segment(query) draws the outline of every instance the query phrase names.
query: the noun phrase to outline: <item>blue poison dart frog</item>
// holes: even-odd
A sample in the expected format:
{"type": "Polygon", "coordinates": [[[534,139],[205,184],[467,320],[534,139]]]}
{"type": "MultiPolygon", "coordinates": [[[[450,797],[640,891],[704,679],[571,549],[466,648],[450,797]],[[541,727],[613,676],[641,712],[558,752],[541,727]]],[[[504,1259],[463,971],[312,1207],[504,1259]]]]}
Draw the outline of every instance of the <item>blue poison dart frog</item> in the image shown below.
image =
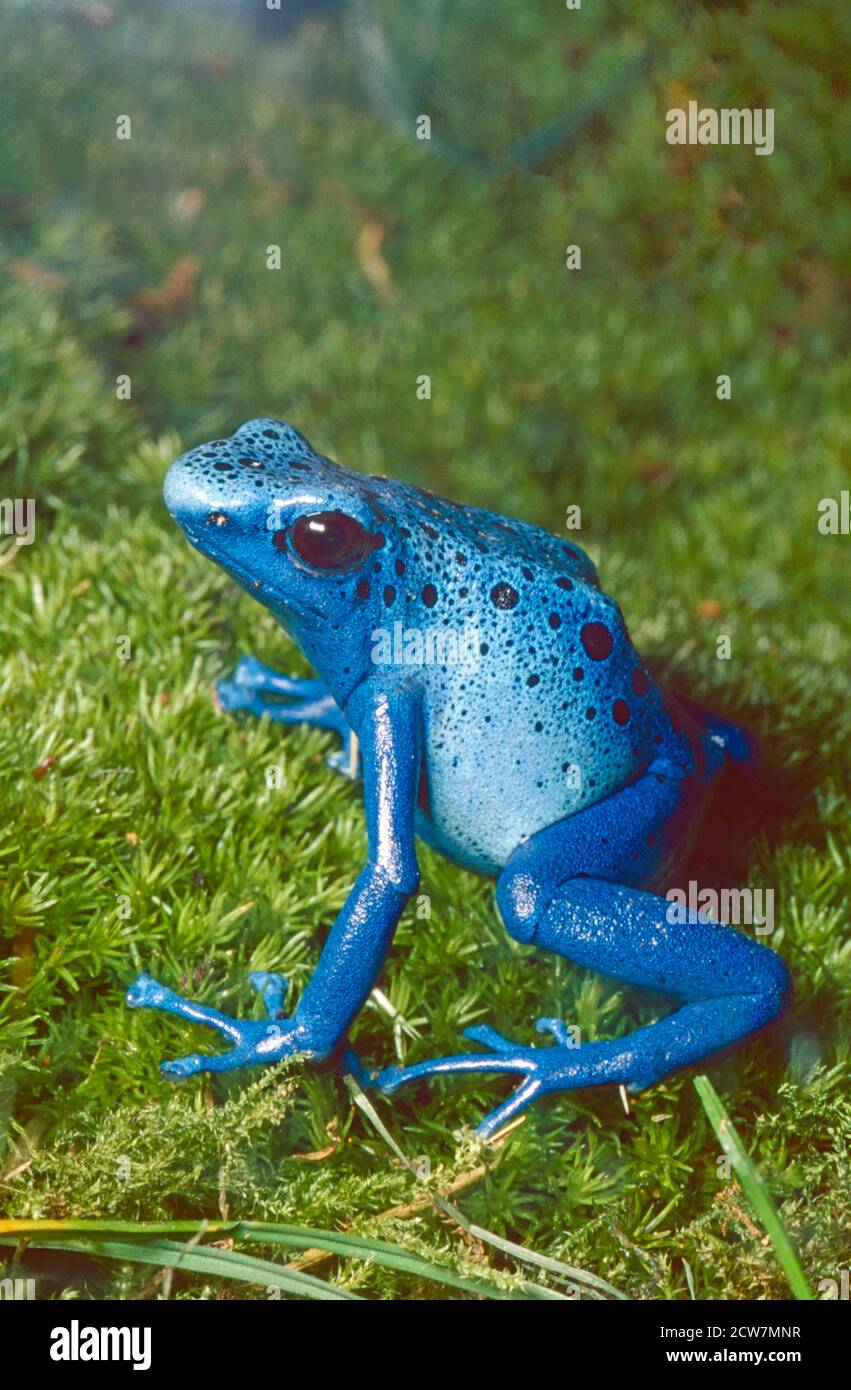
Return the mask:
{"type": "Polygon", "coordinates": [[[274,614],[317,672],[317,679],[295,679],[245,656],[218,689],[220,705],[285,724],[312,723],[342,736],[336,766],[362,775],[369,852],[295,1009],[284,1015],[286,981],[262,971],[248,977],[264,1003],[267,1021],[240,1020],[190,1001],[143,973],[128,990],[130,1006],[159,1009],[219,1030],[233,1045],[221,1055],[194,1054],[162,1064],[169,1078],[271,1063],[296,1053],[361,1071],[347,1034],[378,977],[401,913],[418,886],[417,836],[460,865],[495,876],[498,909],[510,936],[632,985],[670,994],[682,1002],[669,1016],[615,1040],[574,1042],[560,1018],[539,1018],[536,1029],[553,1037],[541,1046],[512,1041],[487,1025],[466,1030],[481,1049],[388,1069],[372,1077],[385,1092],[431,1075],[489,1072],[515,1075],[520,1083],[478,1128],[488,1137],[542,1094],[608,1083],[639,1091],[742,1040],[780,1015],[789,996],[788,970],[772,950],[692,909],[686,914],[655,893],[688,851],[725,760],[751,760],[753,744],[739,727],[663,693],[636,653],[617,604],[600,590],[595,567],[580,548],[540,529],[388,479],[354,473],[321,455],[291,426],[264,417],[176,459],[165,480],[165,502],[190,542],[274,614]]]}

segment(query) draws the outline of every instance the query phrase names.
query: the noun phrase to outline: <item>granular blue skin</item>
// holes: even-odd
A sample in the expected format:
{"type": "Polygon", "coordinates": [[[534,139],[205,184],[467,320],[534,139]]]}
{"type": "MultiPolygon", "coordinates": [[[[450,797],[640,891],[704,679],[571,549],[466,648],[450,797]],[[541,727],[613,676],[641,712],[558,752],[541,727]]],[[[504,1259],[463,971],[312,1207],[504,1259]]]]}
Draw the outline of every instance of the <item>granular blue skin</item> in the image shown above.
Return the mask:
{"type": "Polygon", "coordinates": [[[483,1026],[466,1034],[489,1049],[383,1071],[376,1080],[388,1092],[416,1077],[459,1070],[518,1073],[521,1086],[479,1126],[487,1137],[545,1092],[612,1082],[638,1090],[736,1043],[780,1014],[789,994],[789,978],[780,957],[743,935],[691,911],[685,924],[668,920],[669,903],[649,890],[668,879],[688,851],[725,760],[749,761],[753,748],[745,732],[693,705],[686,708],[659,689],[632,645],[616,602],[601,592],[594,566],[581,549],[534,526],[457,504],[405,484],[352,472],[317,454],[298,431],[273,419],[258,419],[175,460],[165,482],[165,503],[191,543],[274,613],[318,673],[318,680],[289,679],[247,656],[218,688],[222,707],[337,730],[345,748],[328,761],[353,773],[361,759],[369,853],[295,1011],[284,1018],[285,980],[263,972],[250,977],[265,1001],[269,1021],[237,1020],[183,998],[142,974],[127,992],[131,1006],[157,1008],[215,1027],[235,1044],[226,1054],[189,1056],[162,1066],[173,1077],[275,1061],[295,1053],[335,1058],[367,1079],[347,1042],[349,1028],[377,978],[401,912],[418,884],[417,835],[459,864],[496,876],[498,907],[510,935],[625,981],[673,994],[684,1006],[661,1021],[614,1042],[573,1043],[558,1018],[537,1023],[556,1040],[543,1048],[520,1045],[483,1026]]]}

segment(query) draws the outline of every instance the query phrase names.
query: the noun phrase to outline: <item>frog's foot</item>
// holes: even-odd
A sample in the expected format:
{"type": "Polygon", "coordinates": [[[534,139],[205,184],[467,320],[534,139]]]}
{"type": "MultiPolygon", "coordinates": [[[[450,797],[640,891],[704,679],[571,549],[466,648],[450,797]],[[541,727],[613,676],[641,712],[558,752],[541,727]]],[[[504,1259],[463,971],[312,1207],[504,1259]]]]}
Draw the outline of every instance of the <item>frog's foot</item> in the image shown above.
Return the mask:
{"type": "Polygon", "coordinates": [[[671,1070],[666,1058],[649,1061],[634,1044],[637,1033],[626,1039],[579,1044],[561,1019],[546,1017],[537,1020],[536,1030],[554,1035],[555,1045],[536,1047],[515,1043],[487,1025],[465,1029],[463,1035],[491,1049],[486,1053],[459,1054],[421,1062],[405,1068],[389,1067],[380,1074],[374,1084],[390,1094],[409,1082],[428,1076],[455,1073],[514,1073],[524,1077],[523,1082],[506,1101],[487,1115],[477,1128],[479,1137],[489,1138],[541,1096],[549,1092],[567,1091],[592,1085],[615,1084],[638,1090],[655,1083],[671,1070]]]}
{"type": "Polygon", "coordinates": [[[350,780],[357,781],[362,777],[362,770],[358,736],[349,728],[343,735],[343,746],[339,751],[326,755],[325,761],[327,766],[350,780]]]}
{"type": "Polygon", "coordinates": [[[288,677],[264,665],[252,656],[245,656],[239,661],[231,679],[217,682],[216,691],[219,704],[223,711],[243,710],[258,716],[267,715],[274,722],[290,724],[305,723],[337,732],[343,741],[343,751],[328,758],[329,765],[351,777],[358,776],[357,752],[352,749],[353,733],[339,706],[320,680],[288,677]]]}
{"type": "Polygon", "coordinates": [[[340,1061],[340,1071],[351,1076],[362,1089],[369,1089],[376,1085],[375,1074],[363,1066],[357,1054],[349,1043],[344,1048],[340,1061]]]}
{"type": "Polygon", "coordinates": [[[554,1047],[527,1047],[510,1040],[488,1025],[466,1028],[462,1035],[490,1049],[487,1053],[460,1054],[425,1061],[403,1068],[392,1066],[381,1072],[374,1084],[390,1094],[409,1082],[431,1075],[490,1072],[519,1074],[526,1078],[508,1100],[487,1115],[477,1128],[477,1134],[487,1139],[547,1091],[589,1084],[581,1079],[569,1079],[565,1063],[568,1056],[575,1057],[566,1025],[560,1019],[540,1018],[536,1025],[537,1031],[553,1033],[558,1045],[554,1047]],[[558,1079],[562,1071],[565,1080],[558,1079]]]}
{"type": "Polygon", "coordinates": [[[760,755],[759,745],[754,735],[744,727],[722,718],[699,704],[679,696],[678,700],[712,742],[721,748],[732,762],[742,764],[747,767],[752,767],[759,761],[760,755]]]}
{"type": "Polygon", "coordinates": [[[246,655],[239,660],[231,678],[232,682],[249,690],[298,699],[313,699],[328,693],[324,684],[320,679],[290,677],[266,665],[251,655],[246,655]]]}
{"type": "Polygon", "coordinates": [[[159,1010],[214,1028],[234,1044],[230,1051],[217,1055],[193,1054],[161,1063],[161,1072],[169,1078],[181,1079],[200,1072],[225,1071],[258,1064],[273,1064],[285,1057],[297,1054],[315,1055],[306,1032],[291,1019],[279,1017],[286,990],[286,981],[282,976],[264,972],[253,972],[248,978],[262,997],[269,1021],[235,1019],[216,1010],[187,999],[142,973],[127,990],[126,1001],[131,1008],[147,1008],[159,1010]]]}

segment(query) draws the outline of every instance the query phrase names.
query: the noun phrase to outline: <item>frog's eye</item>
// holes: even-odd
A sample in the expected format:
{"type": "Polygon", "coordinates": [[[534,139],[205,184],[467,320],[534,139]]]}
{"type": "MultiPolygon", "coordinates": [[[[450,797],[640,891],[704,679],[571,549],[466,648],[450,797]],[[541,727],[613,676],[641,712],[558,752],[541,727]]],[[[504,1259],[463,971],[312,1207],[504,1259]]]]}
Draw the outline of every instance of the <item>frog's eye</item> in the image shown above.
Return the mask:
{"type": "MultiPolygon", "coordinates": [[[[343,570],[357,568],[367,557],[371,551],[384,545],[385,536],[367,531],[358,521],[344,513],[331,511],[306,515],[298,518],[290,530],[290,540],[295,553],[309,566],[323,570],[343,570]]],[[[276,533],[274,543],[280,548],[279,535],[283,538],[283,533],[276,533]]]]}

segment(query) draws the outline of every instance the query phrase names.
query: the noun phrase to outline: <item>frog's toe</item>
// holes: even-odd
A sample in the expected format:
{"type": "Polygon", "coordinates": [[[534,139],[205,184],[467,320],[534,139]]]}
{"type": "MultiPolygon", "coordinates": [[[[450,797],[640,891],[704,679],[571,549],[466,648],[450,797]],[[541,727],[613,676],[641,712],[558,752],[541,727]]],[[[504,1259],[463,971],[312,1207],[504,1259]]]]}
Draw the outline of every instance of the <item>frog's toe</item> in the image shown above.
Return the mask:
{"type": "Polygon", "coordinates": [[[358,746],[354,740],[354,734],[344,739],[344,745],[341,749],[326,755],[325,762],[329,768],[350,780],[357,781],[362,776],[358,746]]]}
{"type": "Polygon", "coordinates": [[[219,679],[215,685],[215,694],[219,708],[224,712],[250,708],[255,698],[253,689],[234,680],[219,679]]]}
{"type": "Polygon", "coordinates": [[[525,1078],[508,1099],[487,1115],[477,1128],[479,1137],[489,1138],[543,1094],[555,1090],[569,1090],[589,1083],[594,1075],[594,1068],[586,1059],[589,1051],[606,1045],[586,1045],[586,1058],[580,1063],[577,1050],[566,1024],[559,1018],[544,1017],[537,1022],[537,1031],[552,1034],[557,1045],[543,1047],[525,1046],[509,1039],[487,1024],[464,1029],[464,1036],[484,1046],[488,1051],[441,1057],[404,1067],[390,1066],[380,1073],[375,1084],[390,1095],[409,1082],[436,1075],[467,1073],[493,1073],[514,1074],[525,1078]]]}
{"type": "Polygon", "coordinates": [[[253,688],[262,687],[264,677],[266,669],[254,656],[247,655],[240,658],[235,667],[231,678],[234,683],[253,688]]]}
{"type": "Polygon", "coordinates": [[[273,972],[256,971],[250,973],[248,978],[252,986],[261,996],[267,1015],[271,1019],[277,1019],[282,1013],[288,985],[288,981],[284,976],[273,972]]]}
{"type": "Polygon", "coordinates": [[[463,1036],[470,1040],[478,1042],[498,1053],[509,1053],[517,1050],[517,1044],[503,1035],[489,1025],[474,1025],[463,1030],[463,1036]]]}
{"type": "Polygon", "coordinates": [[[163,1061],[160,1065],[160,1071],[164,1078],[176,1081],[182,1080],[204,1070],[205,1063],[211,1059],[204,1057],[200,1054],[195,1053],[176,1059],[163,1061]]]}
{"type": "Polygon", "coordinates": [[[484,1140],[490,1139],[527,1108],[536,1101],[545,1088],[541,1080],[533,1076],[522,1083],[505,1102],[489,1113],[476,1128],[477,1135],[484,1140]]]}
{"type": "Polygon", "coordinates": [[[125,995],[126,1002],[130,1008],[164,1008],[168,993],[167,988],[156,981],[146,972],[141,972],[128,988],[125,995]]]}
{"type": "Polygon", "coordinates": [[[534,1049],[524,1048],[514,1043],[486,1024],[466,1029],[463,1035],[490,1048],[488,1052],[457,1054],[423,1061],[406,1067],[390,1066],[381,1072],[375,1082],[379,1089],[391,1094],[409,1082],[435,1075],[487,1072],[528,1072],[534,1068],[534,1049]]]}
{"type": "Polygon", "coordinates": [[[540,1033],[549,1033],[560,1046],[568,1048],[574,1045],[568,1026],[560,1017],[541,1017],[536,1022],[536,1031],[540,1033]]]}
{"type": "Polygon", "coordinates": [[[248,1040],[221,1054],[210,1054],[192,1053],[179,1058],[163,1061],[160,1065],[160,1073],[167,1080],[180,1081],[197,1074],[229,1071],[256,1064],[263,1060],[252,1040],[248,1040]]]}
{"type": "Polygon", "coordinates": [[[465,1030],[465,1035],[489,1047],[490,1052],[451,1056],[415,1064],[407,1068],[389,1067],[380,1074],[375,1084],[390,1095],[407,1083],[428,1076],[444,1074],[493,1072],[521,1074],[526,1078],[507,1100],[487,1115],[477,1128],[478,1136],[486,1140],[534,1102],[546,1088],[543,1076],[538,1074],[539,1059],[534,1055],[541,1050],[519,1047],[490,1027],[482,1026],[465,1030]]]}
{"type": "Polygon", "coordinates": [[[239,659],[231,678],[232,683],[243,687],[244,691],[280,696],[302,700],[316,700],[327,696],[328,692],[323,682],[314,678],[291,677],[262,663],[255,656],[247,655],[239,659]]]}
{"type": "Polygon", "coordinates": [[[261,994],[267,1013],[267,1020],[238,1019],[183,996],[143,974],[131,986],[126,995],[129,1006],[154,1009],[169,1013],[184,1020],[212,1028],[232,1043],[231,1049],[219,1054],[193,1053],[181,1058],[164,1062],[161,1067],[163,1075],[176,1081],[200,1072],[222,1072],[255,1065],[271,1065],[287,1057],[299,1055],[320,1059],[327,1054],[327,1049],[314,1045],[312,1034],[291,1018],[280,1017],[287,982],[282,976],[268,972],[255,972],[249,977],[253,986],[261,994]]]}

